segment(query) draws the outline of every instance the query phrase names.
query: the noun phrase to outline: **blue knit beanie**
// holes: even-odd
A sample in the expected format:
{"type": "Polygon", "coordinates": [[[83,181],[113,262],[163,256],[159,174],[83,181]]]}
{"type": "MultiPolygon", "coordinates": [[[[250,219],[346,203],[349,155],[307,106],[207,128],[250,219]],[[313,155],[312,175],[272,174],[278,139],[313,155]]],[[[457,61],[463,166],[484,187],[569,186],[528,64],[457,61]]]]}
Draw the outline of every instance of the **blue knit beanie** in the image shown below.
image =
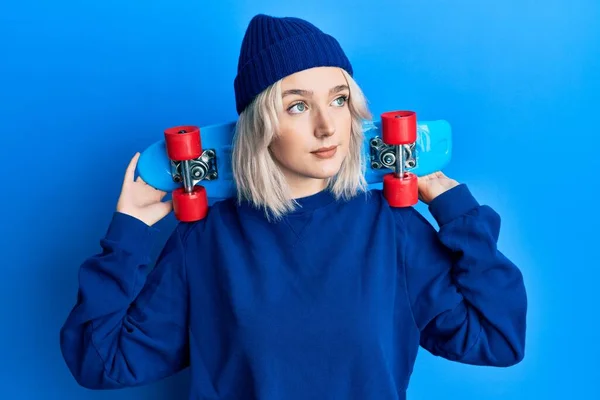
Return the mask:
{"type": "Polygon", "coordinates": [[[352,66],[337,40],[331,36],[323,32],[312,24],[302,19],[291,17],[276,17],[260,14],[253,17],[248,26],[242,42],[238,64],[237,75],[234,81],[237,113],[241,114],[257,95],[273,83],[291,74],[310,68],[324,66],[335,66],[345,69],[351,76],[353,73],[352,66]]]}

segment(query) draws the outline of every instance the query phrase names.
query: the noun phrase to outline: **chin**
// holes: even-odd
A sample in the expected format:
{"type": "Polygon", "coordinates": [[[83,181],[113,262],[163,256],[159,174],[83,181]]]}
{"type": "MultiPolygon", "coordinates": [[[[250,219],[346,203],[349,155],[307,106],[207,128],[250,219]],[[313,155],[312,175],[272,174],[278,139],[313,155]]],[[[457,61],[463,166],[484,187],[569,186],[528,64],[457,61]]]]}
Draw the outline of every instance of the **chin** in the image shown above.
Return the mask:
{"type": "Polygon", "coordinates": [[[331,178],[337,174],[340,171],[343,160],[328,160],[328,161],[317,164],[314,169],[312,169],[311,174],[314,178],[321,179],[326,179],[331,178]]]}

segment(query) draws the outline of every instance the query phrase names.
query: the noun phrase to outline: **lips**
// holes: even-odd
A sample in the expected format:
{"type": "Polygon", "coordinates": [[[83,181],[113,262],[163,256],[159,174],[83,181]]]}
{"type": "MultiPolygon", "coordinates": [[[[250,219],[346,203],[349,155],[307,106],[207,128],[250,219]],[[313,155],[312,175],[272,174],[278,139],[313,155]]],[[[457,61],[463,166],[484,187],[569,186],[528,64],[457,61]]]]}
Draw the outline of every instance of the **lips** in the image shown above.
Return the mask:
{"type": "Polygon", "coordinates": [[[328,147],[324,147],[312,152],[313,154],[322,153],[328,153],[336,149],[337,146],[332,146],[328,147]]]}
{"type": "Polygon", "coordinates": [[[333,146],[329,147],[324,147],[312,152],[310,152],[318,158],[323,159],[327,159],[331,158],[336,154],[337,150],[337,146],[333,146]]]}

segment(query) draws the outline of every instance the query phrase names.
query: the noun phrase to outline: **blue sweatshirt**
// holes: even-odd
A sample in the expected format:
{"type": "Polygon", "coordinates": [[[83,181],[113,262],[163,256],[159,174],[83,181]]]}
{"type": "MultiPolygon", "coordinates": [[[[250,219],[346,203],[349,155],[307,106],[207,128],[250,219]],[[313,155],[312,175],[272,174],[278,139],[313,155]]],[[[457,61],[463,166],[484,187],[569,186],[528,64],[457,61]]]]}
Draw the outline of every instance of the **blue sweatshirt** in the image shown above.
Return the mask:
{"type": "Polygon", "coordinates": [[[80,268],[78,299],[61,330],[60,345],[66,363],[80,386],[99,389],[137,386],[155,381],[190,367],[190,399],[282,400],[308,399],[381,400],[404,399],[419,346],[435,355],[462,363],[493,366],[511,366],[524,356],[527,298],[521,271],[496,248],[501,220],[492,208],[478,203],[464,183],[437,197],[428,207],[440,227],[438,232],[415,208],[391,209],[378,189],[345,201],[336,201],[328,190],[299,200],[302,208],[276,223],[267,221],[258,210],[230,199],[215,204],[201,222],[178,224],[151,271],[147,274],[155,229],[125,214],[115,213],[101,244],[102,252],[86,260],[80,268]]]}

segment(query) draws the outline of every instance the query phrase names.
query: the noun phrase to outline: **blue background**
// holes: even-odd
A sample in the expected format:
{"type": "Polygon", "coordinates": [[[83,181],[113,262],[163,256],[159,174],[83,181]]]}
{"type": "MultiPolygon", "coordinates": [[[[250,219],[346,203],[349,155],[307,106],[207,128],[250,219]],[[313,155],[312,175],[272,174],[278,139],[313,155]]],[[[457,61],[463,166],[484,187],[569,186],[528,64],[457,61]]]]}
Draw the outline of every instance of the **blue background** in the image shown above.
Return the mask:
{"type": "MultiPolygon", "coordinates": [[[[447,118],[455,133],[455,156],[446,173],[460,181],[467,182],[480,201],[494,206],[503,217],[500,247],[524,270],[530,305],[526,359],[511,369],[479,368],[455,364],[420,352],[409,392],[410,399],[470,399],[600,398],[599,280],[597,195],[600,139],[597,116],[600,88],[600,6],[597,0],[413,1],[333,1],[305,0],[300,2],[223,0],[210,2],[183,0],[24,1],[3,2],[0,8],[0,154],[5,166],[1,173],[2,195],[0,285],[0,399],[182,399],[186,393],[186,372],[151,386],[107,393],[89,391],[78,387],[66,368],[59,350],[58,331],[75,300],[78,264],[97,251],[118,196],[125,167],[133,154],[161,136],[163,128],[182,123],[209,124],[235,119],[233,84],[240,42],[249,19],[257,12],[304,17],[339,39],[354,64],[357,82],[363,87],[375,115],[391,109],[414,109],[421,119],[447,118]]],[[[159,224],[167,234],[174,222],[171,216],[159,224]]]]}

